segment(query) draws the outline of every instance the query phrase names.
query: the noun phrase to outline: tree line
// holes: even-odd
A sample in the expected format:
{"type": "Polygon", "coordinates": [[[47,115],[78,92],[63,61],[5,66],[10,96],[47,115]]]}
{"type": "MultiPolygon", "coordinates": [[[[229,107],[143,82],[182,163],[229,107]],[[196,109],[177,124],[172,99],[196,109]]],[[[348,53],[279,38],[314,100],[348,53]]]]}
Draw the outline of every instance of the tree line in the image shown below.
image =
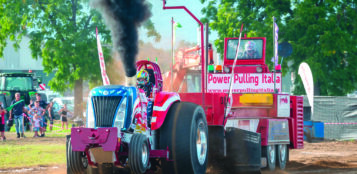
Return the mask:
{"type": "MultiPolygon", "coordinates": [[[[292,54],[283,60],[283,73],[292,72],[297,76],[298,68],[301,62],[305,62],[309,64],[313,74],[315,90],[315,95],[334,95],[338,96],[343,95],[357,89],[357,24],[357,2],[352,0],[342,0],[338,1],[332,0],[306,0],[302,1],[298,0],[272,0],[270,1],[260,0],[238,1],[230,0],[200,0],[206,6],[201,10],[205,17],[201,19],[205,23],[209,23],[211,29],[217,31],[219,38],[214,42],[218,52],[223,55],[224,37],[239,37],[240,24],[244,23],[244,32],[249,37],[266,37],[267,41],[266,54],[267,62],[271,68],[273,64],[269,61],[273,54],[273,16],[275,17],[279,28],[279,43],[286,42],[290,43],[293,49],[292,54]]],[[[294,94],[305,94],[301,79],[296,77],[295,84],[294,94]]]]}

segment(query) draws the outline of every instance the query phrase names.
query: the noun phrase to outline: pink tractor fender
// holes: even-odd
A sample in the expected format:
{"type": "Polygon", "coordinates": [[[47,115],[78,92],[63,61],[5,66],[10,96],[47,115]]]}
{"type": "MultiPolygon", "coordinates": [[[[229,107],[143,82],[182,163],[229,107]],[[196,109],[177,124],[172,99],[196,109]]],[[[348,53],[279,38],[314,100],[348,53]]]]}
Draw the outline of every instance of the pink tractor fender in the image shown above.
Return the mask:
{"type": "Polygon", "coordinates": [[[177,93],[169,92],[160,92],[156,94],[154,102],[153,111],[151,122],[151,128],[152,130],[156,130],[160,128],[164,122],[164,121],[169,110],[173,103],[178,102],[180,101],[180,97],[177,93]]]}

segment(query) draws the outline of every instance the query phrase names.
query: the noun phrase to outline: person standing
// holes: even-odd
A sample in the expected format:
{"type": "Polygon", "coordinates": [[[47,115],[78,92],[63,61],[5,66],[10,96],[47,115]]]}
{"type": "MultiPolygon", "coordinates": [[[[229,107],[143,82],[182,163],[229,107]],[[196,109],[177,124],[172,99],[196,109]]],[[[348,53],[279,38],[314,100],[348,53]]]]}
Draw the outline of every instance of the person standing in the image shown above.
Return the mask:
{"type": "MultiPolygon", "coordinates": [[[[46,113],[40,116],[42,117],[41,120],[42,120],[41,123],[41,135],[39,136],[44,137],[45,135],[45,134],[47,126],[46,112],[45,112],[46,113]]],[[[42,101],[41,94],[37,93],[36,94],[36,102],[39,102],[39,106],[45,110],[45,111],[47,111],[48,105],[43,99],[42,101]]],[[[31,109],[34,105],[35,104],[31,104],[31,109]]]]}
{"type": "Polygon", "coordinates": [[[33,126],[34,136],[32,137],[39,137],[38,132],[40,129],[41,116],[37,115],[39,114],[34,114],[33,119],[33,126]]]}
{"type": "MultiPolygon", "coordinates": [[[[43,109],[47,108],[47,104],[43,99],[42,101],[41,94],[37,93],[36,94],[36,100],[34,100],[39,102],[39,106],[43,108],[43,109]]],[[[34,101],[32,104],[31,102],[31,107],[35,106],[34,105],[34,101]]]]}
{"type": "Polygon", "coordinates": [[[58,112],[61,116],[61,126],[63,130],[64,128],[64,124],[66,124],[66,129],[68,129],[68,122],[67,117],[69,112],[67,108],[66,104],[64,104],[62,110],[61,108],[58,112]]]}
{"type": "Polygon", "coordinates": [[[1,136],[3,141],[6,141],[5,132],[5,117],[6,111],[0,104],[0,128],[1,136]]]}
{"type": "Polygon", "coordinates": [[[35,101],[34,103],[35,105],[31,108],[30,109],[29,114],[33,116],[36,114],[40,117],[42,117],[37,119],[40,120],[40,129],[41,137],[43,137],[44,128],[44,124],[43,120],[45,111],[39,104],[40,103],[39,101],[35,101]]]}
{"type": "Polygon", "coordinates": [[[17,138],[20,138],[20,134],[21,132],[21,137],[25,138],[24,131],[24,122],[23,113],[26,112],[25,107],[24,109],[25,104],[23,100],[22,102],[20,99],[20,93],[15,93],[15,100],[13,100],[10,105],[14,107],[10,110],[10,120],[13,119],[14,119],[15,123],[15,126],[17,134],[17,138]]]}
{"type": "MultiPolygon", "coordinates": [[[[32,131],[32,128],[33,124],[32,126],[33,118],[33,114],[32,116],[30,112],[28,112],[28,117],[27,117],[29,121],[29,130],[32,131]]],[[[33,105],[33,101],[31,98],[30,103],[27,107],[26,105],[25,108],[27,111],[30,111],[31,107],[32,103],[33,105]]]]}
{"type": "Polygon", "coordinates": [[[52,131],[53,125],[54,114],[53,107],[53,102],[50,102],[48,106],[48,109],[47,110],[50,122],[50,126],[49,124],[50,128],[50,131],[52,131]]]}

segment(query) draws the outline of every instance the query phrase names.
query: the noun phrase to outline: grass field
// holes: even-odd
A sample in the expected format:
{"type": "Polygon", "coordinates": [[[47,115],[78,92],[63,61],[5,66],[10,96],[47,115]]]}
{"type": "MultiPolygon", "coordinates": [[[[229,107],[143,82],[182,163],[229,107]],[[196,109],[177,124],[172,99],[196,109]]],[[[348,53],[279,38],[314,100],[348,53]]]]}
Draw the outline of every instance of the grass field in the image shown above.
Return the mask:
{"type": "MultiPolygon", "coordinates": [[[[61,122],[59,120],[55,120],[54,122],[53,129],[52,131],[49,131],[49,126],[47,126],[46,136],[51,137],[63,137],[63,135],[71,134],[70,133],[70,128],[72,127],[72,123],[70,120],[68,123],[68,129],[66,129],[62,130],[61,126],[61,122]]],[[[15,126],[12,126],[10,130],[10,132],[11,132],[15,133],[16,131],[15,126]]],[[[31,134],[31,138],[33,134],[34,133],[27,130],[25,134],[27,134],[25,135],[31,134]]],[[[48,123],[49,125],[49,122],[48,123]]]]}
{"type": "Polygon", "coordinates": [[[2,143],[4,144],[0,144],[0,152],[1,156],[0,161],[0,168],[18,168],[31,166],[48,165],[61,164],[65,164],[65,144],[47,144],[43,145],[39,143],[33,144],[15,144],[17,145],[8,144],[2,143]]]}
{"type": "MultiPolygon", "coordinates": [[[[4,132],[7,138],[7,142],[0,142],[0,169],[15,168],[20,168],[34,166],[41,166],[60,165],[66,163],[65,144],[66,141],[65,136],[70,134],[70,129],[66,130],[61,130],[61,128],[54,128],[54,131],[46,131],[46,137],[33,138],[33,132],[25,132],[26,138],[16,138],[16,134],[14,130],[10,132],[4,132]]],[[[59,123],[55,125],[60,127],[59,123]]]]}
{"type": "Polygon", "coordinates": [[[59,120],[55,120],[53,130],[49,132],[49,127],[48,125],[45,137],[33,138],[34,132],[30,131],[26,131],[25,134],[26,138],[16,138],[16,133],[15,126],[11,126],[10,132],[5,132],[5,136],[7,137],[7,141],[5,142],[0,141],[0,169],[19,168],[37,166],[63,165],[66,163],[65,144],[66,141],[65,136],[70,134],[70,128],[72,127],[72,123],[73,122],[69,121],[69,129],[62,130],[61,126],[61,122],[59,120]]]}

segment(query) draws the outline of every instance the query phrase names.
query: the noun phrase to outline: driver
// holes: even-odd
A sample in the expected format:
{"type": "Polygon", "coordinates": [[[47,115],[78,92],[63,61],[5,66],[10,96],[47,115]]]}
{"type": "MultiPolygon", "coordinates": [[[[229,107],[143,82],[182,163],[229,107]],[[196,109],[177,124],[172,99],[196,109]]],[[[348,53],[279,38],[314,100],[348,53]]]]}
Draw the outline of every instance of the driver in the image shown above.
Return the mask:
{"type": "MultiPolygon", "coordinates": [[[[137,87],[145,91],[146,97],[151,98],[152,98],[152,96],[151,94],[154,84],[153,85],[151,81],[150,83],[150,76],[147,70],[143,69],[142,70],[141,69],[137,75],[137,87]]],[[[151,118],[153,110],[153,102],[150,98],[147,104],[147,122],[150,127],[151,124],[151,118]]]]}
{"type": "Polygon", "coordinates": [[[244,53],[242,57],[243,58],[260,58],[260,56],[257,50],[256,49],[256,43],[253,41],[248,41],[245,45],[244,49],[245,47],[244,53]]]}
{"type": "Polygon", "coordinates": [[[137,87],[145,91],[146,96],[149,97],[150,97],[150,96],[153,86],[149,80],[149,74],[147,70],[143,69],[137,74],[137,87]]]}

